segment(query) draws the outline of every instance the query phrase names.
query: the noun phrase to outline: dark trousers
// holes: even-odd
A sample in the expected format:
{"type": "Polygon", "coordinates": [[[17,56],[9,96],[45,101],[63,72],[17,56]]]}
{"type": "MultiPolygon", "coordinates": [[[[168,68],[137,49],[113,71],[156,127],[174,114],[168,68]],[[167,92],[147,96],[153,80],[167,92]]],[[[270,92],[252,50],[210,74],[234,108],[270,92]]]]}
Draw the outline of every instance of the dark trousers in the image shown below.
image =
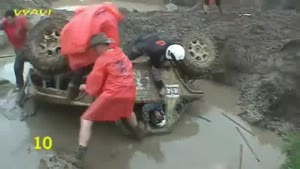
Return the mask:
{"type": "Polygon", "coordinates": [[[16,84],[18,88],[22,88],[24,85],[24,79],[23,75],[24,69],[24,65],[25,61],[23,55],[23,50],[21,49],[13,49],[15,50],[16,58],[15,56],[14,67],[14,71],[16,80],[16,84]]]}
{"type": "Polygon", "coordinates": [[[72,83],[74,87],[79,88],[80,85],[84,83],[83,80],[83,78],[84,76],[89,74],[92,69],[94,65],[94,64],[90,65],[89,65],[85,67],[79,69],[75,71],[72,77],[71,82],[72,83]]]}
{"type": "MultiPolygon", "coordinates": [[[[216,5],[219,7],[221,6],[221,0],[215,0],[216,5]]],[[[204,0],[204,4],[206,5],[210,5],[209,2],[209,0],[204,0]]]]}

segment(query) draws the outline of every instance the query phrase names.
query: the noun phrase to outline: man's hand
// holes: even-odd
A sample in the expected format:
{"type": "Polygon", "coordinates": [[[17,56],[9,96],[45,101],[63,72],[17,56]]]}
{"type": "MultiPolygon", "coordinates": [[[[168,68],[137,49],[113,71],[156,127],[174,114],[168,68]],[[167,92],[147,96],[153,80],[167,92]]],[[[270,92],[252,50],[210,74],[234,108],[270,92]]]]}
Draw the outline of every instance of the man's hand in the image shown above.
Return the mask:
{"type": "Polygon", "coordinates": [[[80,85],[79,89],[82,91],[85,91],[86,90],[86,86],[87,85],[84,84],[80,85]]]}
{"type": "Polygon", "coordinates": [[[136,60],[131,60],[132,63],[138,63],[138,61],[136,60]]]}
{"type": "Polygon", "coordinates": [[[160,96],[164,96],[165,94],[165,87],[164,87],[160,90],[159,94],[160,96]]]}

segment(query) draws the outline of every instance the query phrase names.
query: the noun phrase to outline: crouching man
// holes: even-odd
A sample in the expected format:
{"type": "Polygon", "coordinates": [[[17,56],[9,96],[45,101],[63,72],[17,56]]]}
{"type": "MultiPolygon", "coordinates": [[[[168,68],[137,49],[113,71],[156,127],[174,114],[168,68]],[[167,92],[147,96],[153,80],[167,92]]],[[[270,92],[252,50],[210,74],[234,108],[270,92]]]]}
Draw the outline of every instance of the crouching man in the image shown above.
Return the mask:
{"type": "Polygon", "coordinates": [[[164,88],[165,84],[162,80],[161,74],[161,70],[163,66],[163,64],[166,60],[170,60],[176,63],[183,60],[185,57],[185,50],[182,45],[176,44],[176,42],[175,41],[170,39],[162,34],[155,33],[153,34],[147,34],[139,36],[135,41],[131,50],[128,56],[130,60],[134,60],[143,55],[148,56],[149,56],[151,65],[152,67],[152,73],[154,81],[154,83],[160,92],[160,96],[164,94],[164,88]]]}
{"type": "Polygon", "coordinates": [[[141,139],[144,133],[143,130],[138,127],[138,123],[135,114],[133,113],[133,109],[135,101],[136,91],[136,87],[132,69],[132,64],[128,59],[128,57],[124,54],[120,48],[112,48],[109,46],[114,40],[107,38],[105,34],[99,34],[92,37],[90,43],[90,47],[95,50],[98,56],[92,71],[88,76],[86,81],[86,85],[81,85],[79,90],[85,90],[90,95],[95,97],[96,99],[81,117],[81,123],[79,135],[79,142],[78,149],[75,154],[63,156],[65,160],[80,168],[82,167],[82,161],[87,149],[88,144],[92,133],[92,126],[95,121],[114,121],[125,118],[138,139],[141,139]]]}
{"type": "Polygon", "coordinates": [[[145,104],[142,108],[142,118],[145,125],[146,130],[150,131],[150,127],[160,128],[165,126],[166,122],[165,112],[163,110],[163,105],[159,103],[148,103],[150,104],[145,104]]]}

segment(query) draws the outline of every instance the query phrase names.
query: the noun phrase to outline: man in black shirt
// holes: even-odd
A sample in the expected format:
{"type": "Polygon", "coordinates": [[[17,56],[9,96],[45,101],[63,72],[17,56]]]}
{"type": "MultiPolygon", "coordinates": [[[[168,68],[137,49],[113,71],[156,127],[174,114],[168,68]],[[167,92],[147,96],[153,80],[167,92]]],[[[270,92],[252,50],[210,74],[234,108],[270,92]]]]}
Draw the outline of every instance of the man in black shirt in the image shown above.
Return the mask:
{"type": "Polygon", "coordinates": [[[146,55],[150,57],[150,62],[152,66],[152,72],[154,80],[156,87],[160,90],[160,94],[163,94],[164,90],[164,84],[161,78],[161,72],[160,70],[165,60],[171,60],[175,62],[177,62],[184,59],[185,57],[185,51],[183,47],[167,37],[161,34],[153,33],[155,34],[150,34],[142,35],[138,38],[137,38],[132,47],[131,51],[128,56],[130,60],[134,60],[139,57],[143,55],[146,55]]]}

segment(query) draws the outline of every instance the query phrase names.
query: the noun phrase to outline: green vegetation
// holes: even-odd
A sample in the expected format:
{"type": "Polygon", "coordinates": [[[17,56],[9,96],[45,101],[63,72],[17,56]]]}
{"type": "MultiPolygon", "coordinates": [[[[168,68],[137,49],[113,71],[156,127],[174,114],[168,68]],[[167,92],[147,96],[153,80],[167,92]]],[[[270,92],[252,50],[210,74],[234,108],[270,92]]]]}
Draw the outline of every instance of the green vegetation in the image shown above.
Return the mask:
{"type": "Polygon", "coordinates": [[[300,135],[298,134],[293,134],[289,137],[291,142],[290,143],[287,150],[288,159],[287,162],[282,169],[300,169],[300,135]]]}

